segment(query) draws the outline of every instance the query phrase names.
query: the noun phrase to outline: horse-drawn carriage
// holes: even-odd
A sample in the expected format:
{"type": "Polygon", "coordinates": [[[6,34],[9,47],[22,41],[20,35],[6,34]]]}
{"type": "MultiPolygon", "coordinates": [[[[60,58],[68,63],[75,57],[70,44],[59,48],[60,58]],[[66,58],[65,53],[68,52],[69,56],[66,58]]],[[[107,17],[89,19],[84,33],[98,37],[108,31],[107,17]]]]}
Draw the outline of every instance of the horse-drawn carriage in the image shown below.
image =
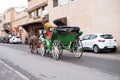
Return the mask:
{"type": "Polygon", "coordinates": [[[38,46],[38,45],[33,48],[35,49],[31,49],[32,52],[36,51],[37,53],[39,49],[40,52],[39,53],[43,56],[44,56],[49,52],[51,52],[54,59],[57,60],[58,60],[63,52],[63,50],[68,50],[74,54],[75,56],[75,57],[79,58],[81,57],[83,53],[83,49],[82,44],[79,38],[79,36],[81,36],[83,32],[79,30],[81,29],[77,27],[70,27],[66,26],[62,27],[61,26],[59,27],[53,28],[55,29],[51,31],[51,30],[47,33],[44,39],[44,41],[40,41],[40,46],[38,46]],[[40,48],[37,48],[38,47],[40,48]]]}

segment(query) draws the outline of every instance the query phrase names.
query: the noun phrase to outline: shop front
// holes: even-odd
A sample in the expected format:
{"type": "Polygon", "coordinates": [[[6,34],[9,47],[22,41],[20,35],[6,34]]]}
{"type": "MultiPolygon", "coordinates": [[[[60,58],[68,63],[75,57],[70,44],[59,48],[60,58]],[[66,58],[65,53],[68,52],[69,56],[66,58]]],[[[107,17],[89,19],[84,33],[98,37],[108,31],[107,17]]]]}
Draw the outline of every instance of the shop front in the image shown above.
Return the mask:
{"type": "Polygon", "coordinates": [[[33,22],[22,25],[21,26],[25,29],[28,34],[28,38],[29,38],[34,35],[37,35],[35,36],[39,37],[39,31],[40,29],[44,29],[44,27],[42,23],[43,22],[38,21],[37,22],[33,22]]]}

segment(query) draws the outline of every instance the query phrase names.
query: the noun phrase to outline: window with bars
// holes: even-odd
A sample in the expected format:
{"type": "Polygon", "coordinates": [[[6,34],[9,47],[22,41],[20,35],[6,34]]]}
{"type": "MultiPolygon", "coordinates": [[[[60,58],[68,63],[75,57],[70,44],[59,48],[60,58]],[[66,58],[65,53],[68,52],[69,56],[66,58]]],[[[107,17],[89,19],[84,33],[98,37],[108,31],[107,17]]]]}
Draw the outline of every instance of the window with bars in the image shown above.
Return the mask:
{"type": "Polygon", "coordinates": [[[57,6],[66,4],[72,1],[75,1],[73,0],[53,0],[53,7],[56,7],[57,6]]]}
{"type": "Polygon", "coordinates": [[[53,0],[53,7],[59,6],[58,5],[58,0],[53,0]]]}
{"type": "Polygon", "coordinates": [[[47,15],[48,13],[48,6],[46,5],[42,7],[42,15],[47,15]]]}
{"type": "Polygon", "coordinates": [[[40,9],[37,9],[37,16],[41,16],[42,14],[42,8],[38,8],[40,9]]]}
{"type": "Polygon", "coordinates": [[[33,11],[29,13],[29,17],[31,18],[35,18],[35,12],[33,11]]]}

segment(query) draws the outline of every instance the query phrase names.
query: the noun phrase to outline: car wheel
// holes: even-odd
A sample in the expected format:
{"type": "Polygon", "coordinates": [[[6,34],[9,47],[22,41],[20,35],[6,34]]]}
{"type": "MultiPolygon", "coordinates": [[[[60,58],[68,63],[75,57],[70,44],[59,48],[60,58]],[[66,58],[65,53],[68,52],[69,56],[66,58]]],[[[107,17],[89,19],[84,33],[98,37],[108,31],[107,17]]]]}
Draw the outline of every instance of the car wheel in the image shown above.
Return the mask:
{"type": "Polygon", "coordinates": [[[93,48],[94,53],[99,53],[100,51],[99,47],[98,47],[96,44],[93,48]]]}

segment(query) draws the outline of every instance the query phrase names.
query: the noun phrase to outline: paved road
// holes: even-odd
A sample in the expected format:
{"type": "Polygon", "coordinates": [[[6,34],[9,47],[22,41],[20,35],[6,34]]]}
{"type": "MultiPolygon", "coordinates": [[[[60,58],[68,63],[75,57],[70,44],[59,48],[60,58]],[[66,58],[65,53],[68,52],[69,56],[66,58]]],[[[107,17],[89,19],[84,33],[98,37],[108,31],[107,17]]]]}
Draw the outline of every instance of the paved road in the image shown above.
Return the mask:
{"type": "MultiPolygon", "coordinates": [[[[34,54],[33,56],[33,54],[29,54],[30,52],[29,47],[25,45],[8,44],[0,44],[1,45],[6,47],[7,46],[9,48],[25,52],[26,53],[22,55],[30,57],[32,56],[32,58],[37,57],[34,59],[39,59],[39,57],[41,61],[46,62],[47,59],[49,62],[53,62],[54,64],[52,65],[57,64],[55,65],[62,63],[60,64],[65,63],[69,63],[67,64],[63,64],[66,65],[70,64],[78,66],[82,69],[82,67],[86,67],[92,69],[93,69],[93,72],[90,72],[93,73],[94,71],[94,70],[98,70],[98,71],[106,73],[111,75],[120,76],[120,66],[119,68],[120,64],[120,59],[116,59],[111,57],[105,58],[106,55],[103,55],[103,59],[101,54],[99,54],[97,55],[93,54],[90,52],[85,52],[81,59],[79,59],[73,58],[75,57],[71,54],[66,53],[64,54],[63,55],[60,59],[59,61],[54,63],[54,59],[53,61],[51,55],[45,56],[47,57],[42,57],[39,55],[34,54]],[[94,55],[96,56],[88,56],[92,54],[93,55],[94,55]],[[99,57],[100,56],[102,57],[99,57]]],[[[39,74],[43,77],[45,77],[47,76],[43,74],[39,74]]],[[[54,78],[56,78],[56,76],[51,77],[54,78]]],[[[19,55],[19,53],[15,53],[18,55],[19,55]]],[[[118,79],[115,80],[119,80],[120,78],[118,79]]],[[[45,65],[49,66],[46,64],[45,64],[45,65]]],[[[38,73],[33,73],[36,74],[38,73]]],[[[91,75],[93,74],[89,74],[91,75]]],[[[104,75],[103,73],[102,75],[104,75]]],[[[112,79],[111,77],[110,79],[112,79]]],[[[34,80],[33,78],[32,80],[34,80]]],[[[84,78],[83,80],[85,80],[84,78]]],[[[86,72],[86,69],[85,70],[86,72]]],[[[61,74],[62,76],[62,73],[61,74]]]]}
{"type": "MultiPolygon", "coordinates": [[[[66,62],[75,64],[80,65],[87,67],[98,69],[111,73],[120,74],[120,61],[119,60],[107,59],[98,57],[90,56],[82,55],[84,56],[80,59],[78,59],[74,58],[72,54],[63,54],[63,55],[60,60],[66,62]]],[[[23,51],[28,52],[30,53],[30,49],[29,49],[28,45],[24,45],[10,44],[2,44],[5,46],[19,50],[23,51]]],[[[85,52],[83,53],[88,55],[91,54],[96,55],[91,52],[85,52]]],[[[116,54],[114,53],[108,53],[105,55],[109,54],[107,55],[112,54],[116,54]]],[[[50,56],[46,56],[51,58],[53,57],[50,56]]],[[[99,54],[98,55],[99,57],[99,54]]]]}

